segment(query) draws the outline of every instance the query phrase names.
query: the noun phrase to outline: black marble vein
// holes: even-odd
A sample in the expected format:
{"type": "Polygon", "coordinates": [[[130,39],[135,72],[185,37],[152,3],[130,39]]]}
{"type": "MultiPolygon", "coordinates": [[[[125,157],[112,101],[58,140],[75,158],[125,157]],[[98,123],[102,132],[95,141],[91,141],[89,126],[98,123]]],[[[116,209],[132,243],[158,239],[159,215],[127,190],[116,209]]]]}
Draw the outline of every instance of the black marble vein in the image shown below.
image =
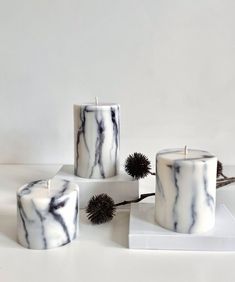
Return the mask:
{"type": "Polygon", "coordinates": [[[64,183],[61,190],[53,197],[52,198],[49,205],[49,213],[51,213],[54,218],[61,226],[66,236],[66,243],[68,243],[71,241],[68,230],[63,218],[60,214],[55,211],[65,206],[68,200],[68,198],[66,198],[62,200],[59,198],[65,193],[69,186],[69,181],[63,179],[64,183]]]}
{"type": "Polygon", "coordinates": [[[95,158],[94,163],[91,169],[91,174],[90,172],[89,178],[93,177],[94,169],[95,168],[97,164],[98,165],[100,172],[100,176],[101,174],[102,178],[105,178],[105,174],[104,170],[102,157],[103,145],[105,137],[105,129],[104,122],[101,111],[99,111],[101,117],[99,120],[98,115],[98,111],[96,111],[95,116],[96,121],[97,125],[97,134],[96,143],[95,154],[95,158]]]}
{"type": "Polygon", "coordinates": [[[57,194],[57,198],[64,194],[66,191],[67,189],[68,191],[69,185],[70,182],[67,180],[63,179],[64,185],[63,183],[62,188],[60,192],[58,193],[57,194]]]}
{"type": "Polygon", "coordinates": [[[20,196],[20,197],[31,193],[31,189],[34,188],[35,185],[45,181],[46,180],[37,180],[32,182],[31,182],[27,185],[20,191],[18,195],[20,196]]]}
{"type": "Polygon", "coordinates": [[[179,196],[179,189],[178,180],[178,176],[180,173],[180,165],[176,162],[175,162],[172,168],[173,170],[173,178],[176,189],[176,194],[174,203],[173,208],[173,215],[174,223],[173,227],[175,232],[177,232],[178,223],[178,219],[176,218],[178,217],[176,209],[177,209],[177,205],[179,196]]]}
{"type": "Polygon", "coordinates": [[[29,234],[27,229],[25,220],[24,215],[23,209],[22,205],[20,201],[20,197],[18,195],[17,199],[18,207],[18,212],[23,225],[23,227],[25,234],[25,238],[27,245],[28,248],[30,248],[29,234]]]}
{"type": "Polygon", "coordinates": [[[78,210],[78,201],[79,201],[78,197],[78,193],[77,191],[76,202],[75,211],[73,223],[74,223],[75,229],[73,239],[75,239],[77,235],[77,224],[78,210]]]}
{"type": "Polygon", "coordinates": [[[44,180],[37,180],[32,182],[31,182],[27,185],[18,193],[17,198],[18,213],[22,222],[23,227],[25,234],[25,238],[27,245],[28,248],[30,248],[30,244],[29,235],[27,228],[27,226],[26,222],[32,223],[33,221],[28,218],[26,212],[25,212],[23,207],[21,203],[21,197],[25,195],[30,194],[33,188],[38,184],[42,182],[44,182],[44,180]]]}
{"type": "Polygon", "coordinates": [[[65,234],[66,238],[66,242],[65,244],[69,243],[71,240],[69,234],[68,229],[65,223],[63,218],[60,214],[56,212],[56,210],[64,206],[68,200],[68,198],[65,199],[65,200],[58,202],[56,197],[52,197],[52,198],[49,205],[49,213],[51,213],[54,218],[61,226],[65,234]]]}
{"type": "MultiPolygon", "coordinates": [[[[119,120],[117,124],[117,118],[115,108],[111,107],[111,118],[113,126],[113,132],[115,148],[115,176],[117,173],[117,158],[119,143],[118,145],[119,141],[119,120]]],[[[113,149],[113,145],[112,147],[111,151],[113,149]]]]}
{"type": "Polygon", "coordinates": [[[45,217],[43,217],[43,216],[36,207],[35,203],[32,200],[32,203],[34,207],[35,211],[38,216],[41,223],[41,232],[43,244],[43,248],[46,249],[47,249],[47,242],[45,234],[45,230],[44,223],[45,217]]]}
{"type": "Polygon", "coordinates": [[[74,168],[74,173],[77,174],[78,161],[79,157],[79,152],[78,148],[82,134],[83,136],[83,138],[86,150],[87,150],[88,155],[90,155],[89,148],[87,144],[86,135],[85,126],[86,128],[86,113],[91,111],[86,105],[83,109],[81,106],[80,111],[80,118],[81,124],[78,130],[76,140],[76,162],[74,168]]]}

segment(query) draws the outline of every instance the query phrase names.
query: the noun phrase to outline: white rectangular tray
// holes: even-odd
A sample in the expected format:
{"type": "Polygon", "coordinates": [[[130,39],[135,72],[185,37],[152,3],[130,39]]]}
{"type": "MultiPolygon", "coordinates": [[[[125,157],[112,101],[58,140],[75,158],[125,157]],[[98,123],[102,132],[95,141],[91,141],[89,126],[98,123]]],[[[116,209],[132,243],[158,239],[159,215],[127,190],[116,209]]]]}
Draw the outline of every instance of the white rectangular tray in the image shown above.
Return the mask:
{"type": "Polygon", "coordinates": [[[213,229],[203,234],[183,234],[167,230],[161,227],[155,222],[154,213],[154,204],[140,203],[131,205],[129,232],[129,248],[134,249],[147,249],[170,250],[206,251],[235,251],[235,219],[226,207],[225,205],[219,205],[216,209],[216,221],[213,229]]]}

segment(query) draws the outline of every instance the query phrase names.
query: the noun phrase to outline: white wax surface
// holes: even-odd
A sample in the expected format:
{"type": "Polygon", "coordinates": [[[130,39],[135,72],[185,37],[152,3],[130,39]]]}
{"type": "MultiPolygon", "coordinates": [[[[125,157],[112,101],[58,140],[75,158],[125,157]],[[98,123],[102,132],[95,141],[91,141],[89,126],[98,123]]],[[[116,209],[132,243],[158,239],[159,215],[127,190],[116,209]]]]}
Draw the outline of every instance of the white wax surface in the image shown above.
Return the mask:
{"type": "Polygon", "coordinates": [[[78,231],[78,224],[79,194],[79,189],[77,185],[67,180],[53,179],[50,182],[50,190],[48,189],[47,180],[40,180],[29,183],[20,188],[17,193],[18,222],[17,226],[18,236],[18,240],[21,245],[27,248],[34,249],[48,249],[64,245],[75,239],[78,231]]]}
{"type": "Polygon", "coordinates": [[[216,171],[217,161],[216,157],[206,151],[189,149],[186,156],[183,149],[170,149],[168,150],[160,151],[156,156],[156,198],[155,213],[157,222],[163,227],[177,232],[188,233],[197,233],[204,232],[213,227],[215,218],[216,186],[216,171]]]}
{"type": "MultiPolygon", "coordinates": [[[[33,186],[33,189],[31,189],[29,194],[24,194],[23,196],[24,200],[31,200],[50,199],[53,197],[58,195],[63,189],[63,185],[61,184],[61,180],[59,180],[55,178],[50,180],[50,189],[48,189],[47,180],[43,180],[33,186]]],[[[63,192],[63,196],[68,195],[72,192],[77,191],[78,187],[77,185],[71,182],[70,182],[67,189],[63,192]]],[[[18,194],[21,194],[21,191],[29,184],[27,184],[23,186],[18,190],[18,194]]]]}
{"type": "Polygon", "coordinates": [[[118,174],[119,170],[119,159],[120,137],[120,131],[119,104],[83,104],[81,105],[74,105],[74,174],[80,177],[92,179],[101,179],[112,177],[118,174]]]}
{"type": "Polygon", "coordinates": [[[187,154],[185,154],[184,149],[184,148],[180,149],[172,149],[164,150],[160,151],[157,155],[158,158],[163,158],[169,160],[173,160],[171,161],[178,160],[186,161],[195,160],[201,160],[206,159],[213,156],[212,154],[206,151],[201,150],[189,149],[187,150],[187,154]]]}
{"type": "Polygon", "coordinates": [[[93,103],[85,103],[78,105],[73,105],[76,106],[85,107],[89,107],[90,109],[94,111],[96,109],[100,111],[101,110],[110,110],[111,107],[116,108],[120,108],[120,105],[115,103],[97,103],[99,104],[93,103]]]}

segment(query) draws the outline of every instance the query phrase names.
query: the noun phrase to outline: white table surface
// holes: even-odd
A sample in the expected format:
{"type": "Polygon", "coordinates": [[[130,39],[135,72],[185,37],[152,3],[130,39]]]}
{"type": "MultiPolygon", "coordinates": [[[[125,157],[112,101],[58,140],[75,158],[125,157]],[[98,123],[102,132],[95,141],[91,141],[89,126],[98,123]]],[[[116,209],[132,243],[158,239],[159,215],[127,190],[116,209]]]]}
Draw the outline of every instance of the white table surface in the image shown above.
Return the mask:
{"type": "MultiPolygon", "coordinates": [[[[15,193],[18,187],[27,182],[38,179],[52,177],[59,169],[61,165],[0,165],[0,282],[28,282],[47,281],[66,282],[107,281],[111,282],[120,281],[126,282],[133,281],[137,282],[166,281],[192,282],[196,281],[235,282],[235,252],[197,252],[128,250],[128,234],[129,212],[124,210],[119,211],[113,221],[104,225],[94,226],[89,223],[83,210],[80,214],[80,237],[70,244],[60,248],[43,251],[29,250],[22,247],[16,242],[16,200],[15,193]]],[[[235,216],[235,185],[219,188],[217,192],[217,202],[226,204],[235,216]]],[[[154,191],[154,177],[150,177],[146,180],[141,180],[141,192],[154,191]]],[[[224,171],[229,175],[235,175],[235,167],[229,167],[224,171]]]]}

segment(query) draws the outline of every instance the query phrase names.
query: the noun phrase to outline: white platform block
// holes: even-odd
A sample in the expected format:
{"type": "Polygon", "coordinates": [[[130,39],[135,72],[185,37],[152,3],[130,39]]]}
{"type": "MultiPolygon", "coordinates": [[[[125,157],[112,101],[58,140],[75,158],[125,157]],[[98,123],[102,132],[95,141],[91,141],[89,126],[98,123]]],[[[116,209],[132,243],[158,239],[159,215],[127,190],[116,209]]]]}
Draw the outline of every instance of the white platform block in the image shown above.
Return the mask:
{"type": "Polygon", "coordinates": [[[129,248],[134,249],[147,249],[170,250],[206,251],[235,251],[235,219],[228,209],[223,205],[219,205],[216,209],[216,214],[215,225],[213,229],[205,233],[199,234],[186,234],[170,231],[161,227],[155,223],[154,212],[154,204],[141,203],[137,204],[132,204],[131,207],[129,231],[129,248]]]}
{"type": "MultiPolygon", "coordinates": [[[[74,169],[73,165],[64,165],[58,173],[54,176],[57,177],[68,180],[75,183],[79,185],[80,208],[82,209],[87,207],[88,202],[92,196],[100,194],[105,193],[112,197],[115,203],[117,203],[126,200],[131,200],[136,199],[139,195],[139,181],[133,179],[125,173],[123,172],[116,176],[110,178],[100,179],[91,179],[81,178],[74,175],[74,169]]],[[[124,208],[128,208],[125,205],[124,208]]]]}

